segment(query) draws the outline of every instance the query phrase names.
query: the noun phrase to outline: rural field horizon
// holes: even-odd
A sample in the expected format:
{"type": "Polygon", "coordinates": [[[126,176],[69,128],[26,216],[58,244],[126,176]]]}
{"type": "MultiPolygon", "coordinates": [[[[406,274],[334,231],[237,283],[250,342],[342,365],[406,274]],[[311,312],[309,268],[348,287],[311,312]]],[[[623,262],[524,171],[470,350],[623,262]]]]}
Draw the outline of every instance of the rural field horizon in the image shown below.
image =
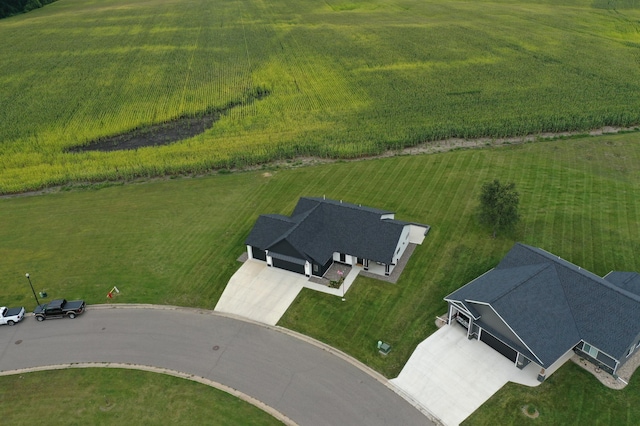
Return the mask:
{"type": "Polygon", "coordinates": [[[0,72],[0,193],[15,193],[74,182],[116,180],[179,174],[198,174],[305,156],[324,158],[356,158],[450,138],[499,138],[539,134],[545,132],[586,131],[607,126],[634,127],[640,123],[640,76],[637,31],[639,11],[623,1],[602,2],[598,0],[469,2],[459,1],[342,2],[280,1],[271,3],[197,0],[103,1],[61,0],[29,13],[0,20],[1,56],[0,72]],[[127,150],[83,151],[96,143],[143,135],[159,146],[127,150]],[[176,121],[204,119],[198,134],[176,130],[176,121]],[[161,133],[175,131],[187,139],[170,142],[161,133]]]}
{"type": "MultiPolygon", "coordinates": [[[[397,376],[418,343],[435,331],[434,318],[447,310],[443,297],[496,265],[516,240],[540,247],[601,276],[613,270],[640,271],[640,131],[640,7],[630,0],[512,0],[482,1],[415,0],[351,2],[196,0],[59,0],[38,10],[0,20],[0,211],[0,282],[4,304],[35,307],[24,273],[30,272],[36,291],[46,291],[50,297],[83,298],[90,304],[105,303],[107,290],[118,285],[117,303],[153,303],[213,309],[245,250],[244,241],[260,213],[290,214],[300,196],[322,196],[394,211],[398,219],[429,224],[431,229],[396,285],[358,276],[345,300],[304,289],[278,324],[340,349],[389,378],[397,376]],[[492,238],[476,217],[480,186],[494,179],[516,183],[522,219],[514,230],[492,238]],[[394,351],[382,358],[372,342],[389,341],[394,351]],[[585,136],[594,129],[623,130],[616,134],[585,136]],[[541,136],[563,136],[545,141],[541,136]]],[[[522,405],[535,405],[544,424],[596,423],[614,425],[640,423],[640,393],[635,379],[622,391],[609,390],[575,366],[564,366],[537,389],[508,385],[468,419],[468,424],[520,424],[522,405]]],[[[55,372],[66,381],[82,373],[55,372]]],[[[107,380],[98,373],[87,373],[86,379],[107,380]]]]}

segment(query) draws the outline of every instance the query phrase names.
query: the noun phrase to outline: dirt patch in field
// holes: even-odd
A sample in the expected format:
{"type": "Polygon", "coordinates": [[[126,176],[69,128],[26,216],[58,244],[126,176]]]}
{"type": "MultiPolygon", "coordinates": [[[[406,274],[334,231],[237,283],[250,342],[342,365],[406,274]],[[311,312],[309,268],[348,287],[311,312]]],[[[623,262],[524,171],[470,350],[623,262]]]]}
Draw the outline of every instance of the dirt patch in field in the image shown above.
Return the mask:
{"type": "Polygon", "coordinates": [[[141,147],[165,145],[193,137],[209,129],[219,117],[220,113],[205,114],[201,117],[184,117],[164,123],[150,126],[127,133],[93,141],[86,145],[71,148],[66,152],[74,152],[97,151],[105,152],[121,150],[129,150],[141,148],[141,147]]]}
{"type": "Polygon", "coordinates": [[[539,411],[534,407],[528,405],[524,405],[526,406],[521,407],[521,410],[524,415],[532,419],[535,419],[539,417],[539,411]]]}
{"type": "MultiPolygon", "coordinates": [[[[460,149],[477,149],[507,145],[514,145],[542,140],[550,140],[585,135],[595,136],[625,132],[635,132],[640,131],[638,127],[623,128],[619,127],[605,127],[587,132],[573,132],[547,133],[510,138],[494,139],[489,138],[467,139],[453,138],[445,140],[427,142],[408,148],[387,151],[379,155],[366,156],[350,159],[339,159],[320,157],[304,156],[258,164],[241,168],[235,168],[222,170],[215,170],[199,175],[183,175],[182,177],[194,177],[211,174],[263,170],[262,178],[271,178],[277,169],[289,169],[314,165],[338,162],[362,161],[396,156],[428,154],[444,152],[460,149]]],[[[81,182],[70,183],[66,185],[44,188],[40,190],[0,195],[0,199],[7,198],[38,195],[76,188],[83,189],[99,189],[105,186],[120,185],[130,183],[140,183],[173,178],[176,176],[159,176],[151,178],[140,178],[127,181],[81,182]]],[[[75,151],[81,151],[80,146],[75,151]]],[[[134,149],[132,148],[118,148],[122,149],[134,149]]],[[[153,145],[149,142],[146,146],[153,145]]],[[[85,147],[85,151],[90,149],[85,147]]]]}
{"type": "Polygon", "coordinates": [[[166,145],[194,137],[203,133],[212,126],[221,116],[226,114],[232,109],[239,106],[247,105],[268,95],[268,91],[259,88],[255,93],[248,95],[246,101],[238,102],[231,102],[222,108],[205,112],[195,116],[182,116],[170,121],[135,129],[129,132],[92,141],[85,145],[70,148],[66,152],[78,152],[95,151],[106,152],[122,150],[131,150],[145,147],[166,145]]]}

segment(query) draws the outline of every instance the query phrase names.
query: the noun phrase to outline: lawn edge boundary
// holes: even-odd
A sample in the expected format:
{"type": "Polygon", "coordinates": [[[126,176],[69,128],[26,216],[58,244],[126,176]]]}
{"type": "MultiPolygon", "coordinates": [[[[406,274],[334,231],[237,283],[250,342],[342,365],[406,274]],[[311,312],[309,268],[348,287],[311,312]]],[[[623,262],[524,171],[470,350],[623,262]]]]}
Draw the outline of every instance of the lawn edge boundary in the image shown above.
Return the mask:
{"type": "Polygon", "coordinates": [[[119,363],[109,362],[83,362],[79,363],[70,363],[49,365],[4,371],[0,371],[0,376],[8,376],[35,372],[70,369],[91,368],[107,368],[136,370],[168,375],[196,382],[219,390],[236,397],[244,401],[265,412],[288,426],[300,426],[295,422],[277,410],[261,401],[235,389],[215,381],[198,376],[169,369],[140,364],[119,363]]]}
{"type": "MultiPolygon", "coordinates": [[[[101,304],[97,305],[88,305],[92,309],[150,309],[163,310],[186,311],[199,314],[220,316],[241,321],[259,326],[285,334],[315,346],[349,363],[387,387],[417,409],[430,420],[438,425],[443,425],[442,421],[425,406],[391,382],[384,376],[365,364],[342,351],[306,335],[294,331],[280,326],[274,326],[256,321],[240,316],[201,308],[185,307],[170,305],[142,304],[101,304]]],[[[191,378],[191,375],[185,375],[185,378],[191,378]]]]}
{"type": "Polygon", "coordinates": [[[212,168],[206,171],[197,173],[172,173],[126,179],[81,180],[77,181],[71,180],[59,185],[45,186],[37,189],[12,192],[0,192],[0,199],[5,199],[43,195],[71,190],[99,189],[103,187],[146,183],[178,178],[194,178],[212,176],[223,172],[236,173],[253,172],[263,170],[286,170],[342,162],[350,162],[374,160],[405,156],[426,155],[442,153],[458,150],[492,148],[504,146],[538,142],[551,142],[579,138],[610,136],[627,133],[640,133],[640,124],[631,126],[605,126],[582,131],[578,130],[571,131],[534,133],[518,136],[500,137],[483,137],[473,138],[451,137],[444,139],[422,141],[402,148],[388,148],[377,154],[372,153],[354,157],[325,157],[314,155],[299,155],[281,160],[271,160],[251,165],[226,169],[212,168]]]}

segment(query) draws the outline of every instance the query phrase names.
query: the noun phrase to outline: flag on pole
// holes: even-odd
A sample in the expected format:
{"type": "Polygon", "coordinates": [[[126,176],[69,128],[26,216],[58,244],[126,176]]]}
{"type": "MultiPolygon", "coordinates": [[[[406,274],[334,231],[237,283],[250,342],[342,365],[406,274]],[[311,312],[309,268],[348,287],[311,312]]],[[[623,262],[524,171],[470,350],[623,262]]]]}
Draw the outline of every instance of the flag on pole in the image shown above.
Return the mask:
{"type": "Polygon", "coordinates": [[[110,290],[107,295],[107,298],[111,299],[112,298],[113,298],[112,292],[110,290]]]}

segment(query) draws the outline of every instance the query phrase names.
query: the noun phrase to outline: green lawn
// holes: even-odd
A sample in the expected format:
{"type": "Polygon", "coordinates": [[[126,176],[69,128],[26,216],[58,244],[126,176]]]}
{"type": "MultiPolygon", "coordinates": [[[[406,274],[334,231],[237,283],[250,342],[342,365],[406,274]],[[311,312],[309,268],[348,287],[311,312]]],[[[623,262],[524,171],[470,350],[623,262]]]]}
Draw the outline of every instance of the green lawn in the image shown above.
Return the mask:
{"type": "Polygon", "coordinates": [[[492,426],[497,424],[505,426],[536,425],[636,425],[640,420],[640,387],[637,377],[632,379],[629,385],[621,390],[612,390],[603,385],[589,373],[571,362],[569,362],[538,387],[532,388],[510,383],[501,389],[479,409],[463,422],[463,426],[492,426]],[[526,405],[533,406],[539,411],[539,418],[531,419],[522,414],[521,408],[526,405]]]}
{"type": "Polygon", "coordinates": [[[169,424],[174,425],[281,425],[276,419],[250,404],[219,390],[187,380],[165,375],[133,370],[93,368],[36,372],[0,377],[0,410],[3,424],[20,426],[45,423],[75,425],[169,424]]]}
{"type": "MultiPolygon", "coordinates": [[[[389,377],[396,376],[417,344],[435,330],[434,317],[445,312],[444,296],[495,265],[516,240],[541,247],[601,276],[612,270],[640,271],[640,230],[637,225],[640,214],[640,156],[637,133],[612,136],[554,141],[437,154],[329,164],[295,169],[273,169],[195,178],[171,179],[34,196],[0,199],[0,285],[4,304],[35,306],[24,273],[30,272],[36,291],[45,289],[51,297],[85,298],[89,303],[105,303],[107,290],[116,284],[122,293],[112,301],[119,303],[143,302],[213,308],[231,275],[239,266],[235,259],[245,250],[243,242],[259,213],[290,214],[300,196],[322,196],[396,211],[396,218],[430,224],[432,228],[422,246],[418,247],[397,285],[359,278],[341,303],[340,298],[304,290],[278,324],[307,334],[347,352],[389,377]],[[515,182],[521,194],[522,221],[512,235],[503,235],[494,240],[477,222],[474,213],[481,184],[495,178],[515,182]],[[394,347],[387,357],[378,356],[375,343],[382,338],[394,347]]],[[[590,389],[585,389],[586,400],[590,400],[590,389]]]]}
{"type": "MultiPolygon", "coordinates": [[[[638,270],[640,265],[637,221],[640,213],[640,204],[635,196],[640,188],[638,151],[635,145],[638,134],[523,145],[506,148],[459,152],[412,158],[408,157],[326,167],[335,178],[339,198],[397,210],[396,218],[429,224],[433,227],[422,245],[417,248],[405,271],[395,286],[360,277],[347,295],[347,302],[305,289],[284,316],[280,324],[314,336],[337,347],[348,348],[348,352],[392,378],[396,376],[417,344],[435,330],[434,317],[447,311],[444,296],[496,265],[516,240],[543,248],[602,276],[611,270],[638,270]],[[474,214],[481,185],[494,178],[515,182],[521,195],[522,222],[514,234],[491,239],[489,230],[481,229],[474,214]],[[393,346],[393,352],[387,357],[378,356],[375,344],[380,338],[393,346]]],[[[325,175],[310,167],[303,179],[301,171],[293,175],[302,182],[312,181],[312,174],[325,175]]]]}
{"type": "Polygon", "coordinates": [[[637,28],[640,12],[630,1],[578,0],[504,0],[500,1],[402,0],[393,3],[377,0],[365,2],[282,0],[273,2],[225,0],[150,0],[142,2],[127,0],[63,0],[26,14],[0,20],[0,151],[0,193],[16,192],[74,181],[95,181],[207,171],[302,155],[354,157],[446,137],[502,136],[640,123],[640,68],[636,65],[640,43],[637,28]],[[246,103],[233,109],[204,134],[170,146],[112,153],[66,153],[65,148],[186,115],[196,115],[242,101],[246,103]],[[259,89],[270,92],[263,100],[248,102],[259,89]]]}

